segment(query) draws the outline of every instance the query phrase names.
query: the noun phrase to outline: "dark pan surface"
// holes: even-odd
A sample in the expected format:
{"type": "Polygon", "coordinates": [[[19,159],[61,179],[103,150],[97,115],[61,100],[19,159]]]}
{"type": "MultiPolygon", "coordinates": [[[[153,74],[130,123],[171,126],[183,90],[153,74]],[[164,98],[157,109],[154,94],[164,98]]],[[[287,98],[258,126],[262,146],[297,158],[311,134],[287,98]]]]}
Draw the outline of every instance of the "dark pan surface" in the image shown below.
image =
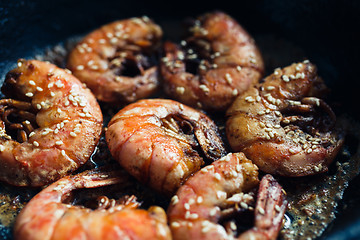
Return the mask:
{"type": "MultiPolygon", "coordinates": [[[[217,3],[207,3],[200,1],[163,2],[157,1],[97,1],[93,0],[83,1],[60,0],[55,2],[41,0],[37,1],[0,1],[0,82],[1,84],[7,71],[14,67],[18,58],[31,58],[37,55],[43,55],[46,50],[57,45],[65,46],[69,39],[83,35],[103,24],[119,19],[145,15],[151,17],[164,28],[165,38],[177,40],[180,35],[179,24],[185,17],[198,15],[213,10],[223,10],[238,20],[254,37],[263,52],[268,74],[275,68],[308,58],[318,66],[320,74],[332,91],[328,99],[339,115],[347,115],[359,126],[360,116],[358,93],[358,66],[360,62],[360,39],[357,33],[360,26],[360,3],[356,1],[327,1],[323,0],[315,1],[307,0],[285,1],[257,1],[241,2],[237,5],[232,1],[221,1],[217,3]]],[[[319,239],[360,239],[360,196],[358,189],[360,182],[360,177],[356,176],[350,183],[344,194],[343,199],[337,209],[336,218],[319,239]]],[[[349,151],[359,159],[359,136],[356,135],[348,138],[349,151]]],[[[11,239],[11,229],[1,223],[0,228],[0,239],[11,239]]],[[[10,197],[12,206],[21,207],[16,198],[17,194],[13,193],[10,197]]],[[[31,189],[22,194],[23,200],[32,195],[31,189]]],[[[0,186],[0,192],[6,190],[8,186],[0,186]]],[[[359,169],[354,169],[353,174],[357,174],[359,169]]]]}

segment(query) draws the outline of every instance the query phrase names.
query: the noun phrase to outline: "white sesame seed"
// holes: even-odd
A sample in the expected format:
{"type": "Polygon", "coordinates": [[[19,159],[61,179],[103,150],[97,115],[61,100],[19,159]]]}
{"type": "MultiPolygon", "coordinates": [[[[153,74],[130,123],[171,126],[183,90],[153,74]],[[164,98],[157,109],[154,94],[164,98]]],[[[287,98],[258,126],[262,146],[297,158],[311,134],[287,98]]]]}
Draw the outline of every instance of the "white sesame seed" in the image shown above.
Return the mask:
{"type": "Polygon", "coordinates": [[[175,205],[176,204],[179,202],[179,199],[177,195],[174,195],[171,199],[171,204],[175,205]]]}
{"type": "Polygon", "coordinates": [[[214,175],[215,179],[220,180],[221,180],[221,175],[219,173],[215,173],[214,175]]]}
{"type": "Polygon", "coordinates": [[[190,205],[187,203],[185,203],[184,206],[185,209],[188,210],[190,209],[190,205]]]}
{"type": "Polygon", "coordinates": [[[258,212],[262,215],[266,214],[265,213],[265,210],[261,207],[258,207],[258,212]]]}
{"type": "Polygon", "coordinates": [[[63,144],[63,141],[59,140],[54,143],[58,146],[59,146],[63,144]]]}
{"type": "Polygon", "coordinates": [[[36,90],[40,92],[44,91],[43,90],[41,87],[37,87],[36,90]]]}
{"type": "Polygon", "coordinates": [[[203,198],[200,196],[198,196],[197,201],[198,205],[199,204],[203,202],[203,198]]]}
{"type": "Polygon", "coordinates": [[[232,80],[233,82],[231,75],[228,73],[226,73],[225,76],[225,78],[228,84],[232,84],[232,80]]]}
{"type": "Polygon", "coordinates": [[[78,135],[74,132],[70,132],[70,136],[75,137],[78,135]]]}
{"type": "Polygon", "coordinates": [[[238,94],[238,90],[237,89],[233,89],[232,94],[233,96],[237,96],[238,94]]]}
{"type": "Polygon", "coordinates": [[[284,75],[281,76],[281,77],[284,82],[289,82],[290,80],[288,76],[284,75]]]}
{"type": "Polygon", "coordinates": [[[180,227],[180,223],[176,222],[172,222],[171,225],[171,227],[175,228],[179,228],[180,227]]]}
{"type": "Polygon", "coordinates": [[[246,98],[245,96],[245,101],[251,103],[255,102],[255,99],[253,97],[249,96],[247,96],[246,98]]]}
{"type": "Polygon", "coordinates": [[[241,66],[237,66],[236,68],[238,72],[239,70],[239,73],[242,69],[241,66]]]}
{"type": "Polygon", "coordinates": [[[33,145],[36,147],[40,146],[38,145],[40,144],[36,141],[33,141],[33,145]]]}
{"type": "Polygon", "coordinates": [[[35,132],[30,132],[29,137],[31,137],[35,135],[35,132]]]}
{"type": "Polygon", "coordinates": [[[281,208],[277,205],[275,205],[275,210],[278,212],[282,211],[281,210],[281,208]]]}
{"type": "Polygon", "coordinates": [[[270,91],[275,89],[275,86],[268,86],[267,85],[266,90],[269,90],[270,91]]]}
{"type": "Polygon", "coordinates": [[[65,150],[61,150],[61,155],[66,156],[65,150]]]}
{"type": "Polygon", "coordinates": [[[24,95],[28,97],[33,97],[34,94],[30,92],[29,92],[24,95]]]}
{"type": "Polygon", "coordinates": [[[177,87],[176,90],[177,93],[182,95],[183,93],[184,95],[185,89],[184,87],[183,87],[177,87]]]}
{"type": "Polygon", "coordinates": [[[52,88],[54,85],[54,83],[52,82],[48,84],[48,88],[52,88]]]}
{"type": "Polygon", "coordinates": [[[5,149],[6,148],[2,145],[0,145],[0,152],[3,152],[5,149]]]}
{"type": "Polygon", "coordinates": [[[221,191],[217,191],[216,194],[217,198],[220,199],[226,199],[226,194],[227,196],[226,192],[221,191]]]}
{"type": "Polygon", "coordinates": [[[36,84],[33,80],[29,80],[29,84],[33,86],[37,85],[36,84]]]}
{"type": "Polygon", "coordinates": [[[241,202],[240,205],[242,208],[247,209],[248,209],[248,204],[244,203],[246,202],[241,202]]]}
{"type": "Polygon", "coordinates": [[[209,213],[210,216],[215,216],[217,212],[217,208],[214,208],[210,210],[209,213]]]}

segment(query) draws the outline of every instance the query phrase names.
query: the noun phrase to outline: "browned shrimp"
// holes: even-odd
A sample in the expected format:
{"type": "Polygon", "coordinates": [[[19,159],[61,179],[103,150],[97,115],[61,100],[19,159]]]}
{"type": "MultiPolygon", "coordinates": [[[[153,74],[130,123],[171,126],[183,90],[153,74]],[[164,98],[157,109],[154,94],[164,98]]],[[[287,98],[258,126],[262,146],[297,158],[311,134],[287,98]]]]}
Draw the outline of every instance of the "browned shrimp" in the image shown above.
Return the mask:
{"type": "Polygon", "coordinates": [[[106,140],[112,155],[130,174],[134,176],[140,181],[165,194],[173,194],[185,179],[198,170],[204,163],[203,156],[211,160],[215,160],[224,155],[225,151],[221,138],[218,134],[216,124],[204,114],[196,110],[174,101],[163,99],[150,99],[146,100],[141,100],[127,106],[121,110],[111,119],[106,132],[106,140]]]}
{"type": "Polygon", "coordinates": [[[229,218],[239,216],[244,209],[253,209],[251,205],[253,199],[252,195],[245,193],[257,186],[259,181],[257,167],[241,153],[232,153],[215,162],[196,173],[191,177],[181,186],[172,200],[168,209],[168,216],[173,239],[215,239],[260,239],[264,240],[271,239],[276,239],[281,226],[287,203],[281,187],[271,175],[267,175],[261,179],[255,211],[255,226],[236,237],[237,233],[237,224],[229,218]],[[225,227],[218,222],[226,223],[225,227]]]}
{"type": "Polygon", "coordinates": [[[264,71],[264,64],[260,53],[251,36],[233,19],[229,16],[221,12],[215,12],[200,16],[189,30],[189,36],[182,41],[180,46],[170,42],[166,42],[164,46],[165,55],[162,59],[161,66],[161,72],[164,79],[164,89],[168,95],[188,105],[208,110],[225,111],[237,96],[244,91],[251,85],[258,82],[264,71]]]}
{"type": "Polygon", "coordinates": [[[83,239],[103,240],[124,239],[171,239],[170,229],[167,225],[167,218],[165,212],[162,208],[155,206],[151,207],[147,210],[142,209],[138,209],[138,203],[131,197],[120,203],[114,200],[110,200],[104,196],[99,199],[99,205],[97,209],[92,209],[65,203],[74,190],[85,188],[95,188],[115,184],[126,184],[126,181],[118,176],[118,172],[103,172],[89,171],[78,175],[65,177],[52,184],[43,190],[32,199],[18,215],[14,228],[14,235],[15,239],[28,240],[60,240],[83,239]]]}
{"type": "Polygon", "coordinates": [[[162,34],[161,28],[146,17],[134,18],[118,21],[105,25],[86,36],[74,49],[70,54],[67,66],[73,73],[77,77],[89,87],[95,95],[98,100],[106,102],[118,102],[127,103],[132,102],[138,99],[147,97],[155,92],[158,87],[158,75],[156,63],[156,54],[162,34]]]}
{"type": "Polygon", "coordinates": [[[0,162],[2,166],[0,172],[0,180],[19,186],[41,186],[51,182],[75,170],[89,159],[100,137],[102,129],[102,115],[99,105],[90,90],[84,87],[82,83],[71,74],[49,63],[32,60],[18,60],[18,67],[7,74],[2,90],[6,97],[14,99],[0,99],[0,162]]]}
{"type": "Polygon", "coordinates": [[[307,61],[297,63],[282,69],[276,69],[274,73],[266,78],[263,83],[251,88],[238,97],[227,112],[228,118],[226,125],[227,136],[233,151],[242,151],[262,170],[268,173],[278,174],[286,176],[301,176],[314,174],[327,171],[327,167],[332,161],[342,145],[343,141],[342,135],[334,128],[336,117],[330,107],[322,100],[317,98],[325,89],[322,79],[318,77],[316,67],[307,61]]]}

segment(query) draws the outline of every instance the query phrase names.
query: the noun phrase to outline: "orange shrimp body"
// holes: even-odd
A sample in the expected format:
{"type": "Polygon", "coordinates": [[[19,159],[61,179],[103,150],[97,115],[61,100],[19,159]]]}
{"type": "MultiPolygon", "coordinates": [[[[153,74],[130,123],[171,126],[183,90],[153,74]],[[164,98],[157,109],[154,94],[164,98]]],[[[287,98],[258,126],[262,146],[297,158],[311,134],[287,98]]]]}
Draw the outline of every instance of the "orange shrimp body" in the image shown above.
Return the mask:
{"type": "Polygon", "coordinates": [[[260,53],[251,36],[233,19],[229,16],[221,12],[215,12],[200,16],[189,30],[189,36],[182,41],[180,46],[170,42],[166,42],[164,46],[165,55],[162,59],[161,66],[161,72],[164,79],[164,89],[168,95],[188,105],[208,110],[223,111],[233,102],[237,95],[241,93],[261,78],[264,71],[264,64],[260,53]]]}
{"type": "Polygon", "coordinates": [[[214,160],[225,154],[225,150],[221,139],[217,131],[216,125],[205,114],[175,101],[163,99],[149,99],[147,100],[141,100],[127,106],[118,112],[110,121],[106,133],[106,139],[110,151],[113,157],[132,175],[142,182],[147,184],[158,191],[165,194],[173,194],[185,179],[200,168],[204,164],[203,155],[207,159],[214,160]]]}
{"type": "Polygon", "coordinates": [[[75,170],[89,159],[100,137],[102,129],[102,114],[99,106],[93,94],[78,80],[74,76],[50,63],[33,60],[19,60],[18,67],[7,74],[2,90],[6,96],[18,99],[0,99],[0,162],[2,166],[0,173],[0,180],[19,186],[41,186],[56,180],[68,173],[75,170]],[[16,131],[18,138],[16,142],[16,131]]]}
{"type": "Polygon", "coordinates": [[[248,208],[248,204],[245,204],[246,199],[253,198],[245,193],[257,186],[259,182],[258,177],[258,168],[251,161],[247,159],[243,153],[231,153],[224,157],[203,168],[191,177],[181,186],[172,200],[167,211],[168,217],[173,239],[272,239],[276,239],[281,226],[282,220],[287,204],[284,194],[281,187],[270,175],[263,178],[260,185],[255,213],[255,226],[242,234],[236,238],[236,226],[233,221],[232,228],[227,229],[218,222],[225,220],[225,212],[234,206],[248,208]]]}
{"type": "Polygon", "coordinates": [[[106,102],[114,102],[128,103],[149,96],[157,90],[159,84],[156,63],[156,51],[159,47],[159,43],[162,36],[162,32],[161,28],[146,17],[134,18],[118,21],[105,25],[86,36],[74,49],[69,56],[67,66],[73,73],[77,77],[89,87],[95,95],[98,100],[106,102]]]}
{"type": "Polygon", "coordinates": [[[167,225],[167,218],[165,212],[162,208],[154,206],[146,210],[137,208],[136,204],[122,205],[117,204],[108,208],[97,209],[93,210],[82,206],[76,206],[69,204],[63,203],[64,199],[74,190],[84,188],[92,188],[122,183],[120,178],[111,173],[84,172],[78,175],[65,177],[50,185],[35,196],[21,211],[16,220],[14,228],[14,235],[15,239],[28,240],[47,240],[96,239],[102,240],[125,239],[171,239],[170,231],[167,225]]]}
{"type": "Polygon", "coordinates": [[[317,76],[316,67],[307,61],[280,69],[276,69],[274,73],[266,78],[263,83],[249,89],[237,98],[227,112],[228,117],[226,125],[226,131],[228,139],[233,151],[242,151],[264,172],[289,176],[301,176],[314,174],[327,171],[327,167],[332,161],[341,147],[343,142],[342,134],[334,127],[336,118],[330,107],[322,100],[316,97],[322,95],[325,90],[325,86],[321,78],[317,76]]]}

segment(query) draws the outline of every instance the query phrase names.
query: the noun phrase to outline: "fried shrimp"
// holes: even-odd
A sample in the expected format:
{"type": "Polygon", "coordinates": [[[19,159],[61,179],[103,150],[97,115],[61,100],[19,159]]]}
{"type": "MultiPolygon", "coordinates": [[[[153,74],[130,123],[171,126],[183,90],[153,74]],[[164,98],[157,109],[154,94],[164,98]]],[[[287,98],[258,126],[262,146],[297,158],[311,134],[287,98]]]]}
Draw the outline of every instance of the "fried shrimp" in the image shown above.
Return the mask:
{"type": "Polygon", "coordinates": [[[164,87],[165,91],[168,95],[185,104],[207,110],[225,111],[229,105],[233,102],[237,95],[242,93],[250,86],[258,82],[264,71],[264,64],[260,53],[251,36],[233,19],[229,16],[221,12],[207,13],[195,20],[189,31],[188,36],[182,41],[180,46],[170,42],[164,43],[164,49],[165,55],[162,59],[161,63],[161,72],[164,79],[164,87]]]}
{"type": "Polygon", "coordinates": [[[106,133],[106,139],[112,156],[132,175],[140,181],[147,184],[157,191],[168,195],[173,194],[185,179],[195,172],[199,170],[204,163],[204,158],[213,161],[224,155],[226,151],[213,121],[204,114],[196,110],[175,101],[162,99],[149,99],[147,100],[141,100],[127,106],[118,112],[110,121],[106,133]]]}
{"type": "Polygon", "coordinates": [[[162,29],[147,17],[134,18],[118,21],[105,25],[86,36],[74,49],[69,56],[67,66],[73,73],[77,77],[89,87],[95,95],[98,100],[106,102],[119,103],[117,102],[126,103],[132,102],[138,99],[147,97],[155,92],[158,88],[159,82],[157,67],[157,53],[162,35],[162,29]]]}
{"type": "Polygon", "coordinates": [[[246,193],[257,186],[259,182],[258,177],[258,168],[251,161],[247,159],[243,153],[232,153],[207,166],[188,179],[179,189],[173,198],[167,211],[173,239],[276,239],[281,226],[287,203],[286,199],[281,187],[271,175],[267,175],[261,180],[254,214],[255,216],[255,222],[254,227],[238,235],[237,226],[235,221],[229,219],[239,215],[243,209],[254,209],[249,204],[254,200],[252,196],[246,193]],[[221,223],[224,223],[225,228],[221,223]]]}
{"type": "Polygon", "coordinates": [[[73,176],[67,176],[50,185],[35,196],[22,210],[18,216],[14,228],[14,235],[15,239],[28,240],[45,240],[56,239],[60,240],[81,239],[97,239],[101,240],[126,239],[171,239],[170,229],[167,225],[167,219],[165,211],[161,208],[156,206],[151,207],[147,210],[137,208],[139,204],[130,197],[121,203],[114,200],[110,200],[104,196],[100,198],[98,208],[94,209],[87,208],[83,206],[73,205],[65,202],[75,190],[86,188],[94,188],[116,184],[126,184],[126,179],[119,177],[119,172],[103,172],[89,171],[73,176]]]}
{"type": "Polygon", "coordinates": [[[306,61],[280,69],[276,69],[274,73],[266,78],[263,83],[249,89],[237,98],[227,112],[226,134],[233,151],[242,151],[264,172],[286,176],[305,176],[327,171],[328,167],[342,146],[343,140],[342,134],[335,127],[336,115],[325,102],[319,98],[325,90],[325,86],[322,80],[317,74],[316,66],[306,61]]]}
{"type": "Polygon", "coordinates": [[[50,63],[33,60],[18,60],[18,67],[7,74],[2,90],[6,97],[11,99],[0,99],[0,162],[2,166],[0,172],[0,179],[10,184],[20,186],[41,186],[56,180],[70,172],[75,170],[89,159],[100,137],[102,129],[102,115],[99,105],[90,90],[84,87],[82,83],[72,75],[50,63]]]}

